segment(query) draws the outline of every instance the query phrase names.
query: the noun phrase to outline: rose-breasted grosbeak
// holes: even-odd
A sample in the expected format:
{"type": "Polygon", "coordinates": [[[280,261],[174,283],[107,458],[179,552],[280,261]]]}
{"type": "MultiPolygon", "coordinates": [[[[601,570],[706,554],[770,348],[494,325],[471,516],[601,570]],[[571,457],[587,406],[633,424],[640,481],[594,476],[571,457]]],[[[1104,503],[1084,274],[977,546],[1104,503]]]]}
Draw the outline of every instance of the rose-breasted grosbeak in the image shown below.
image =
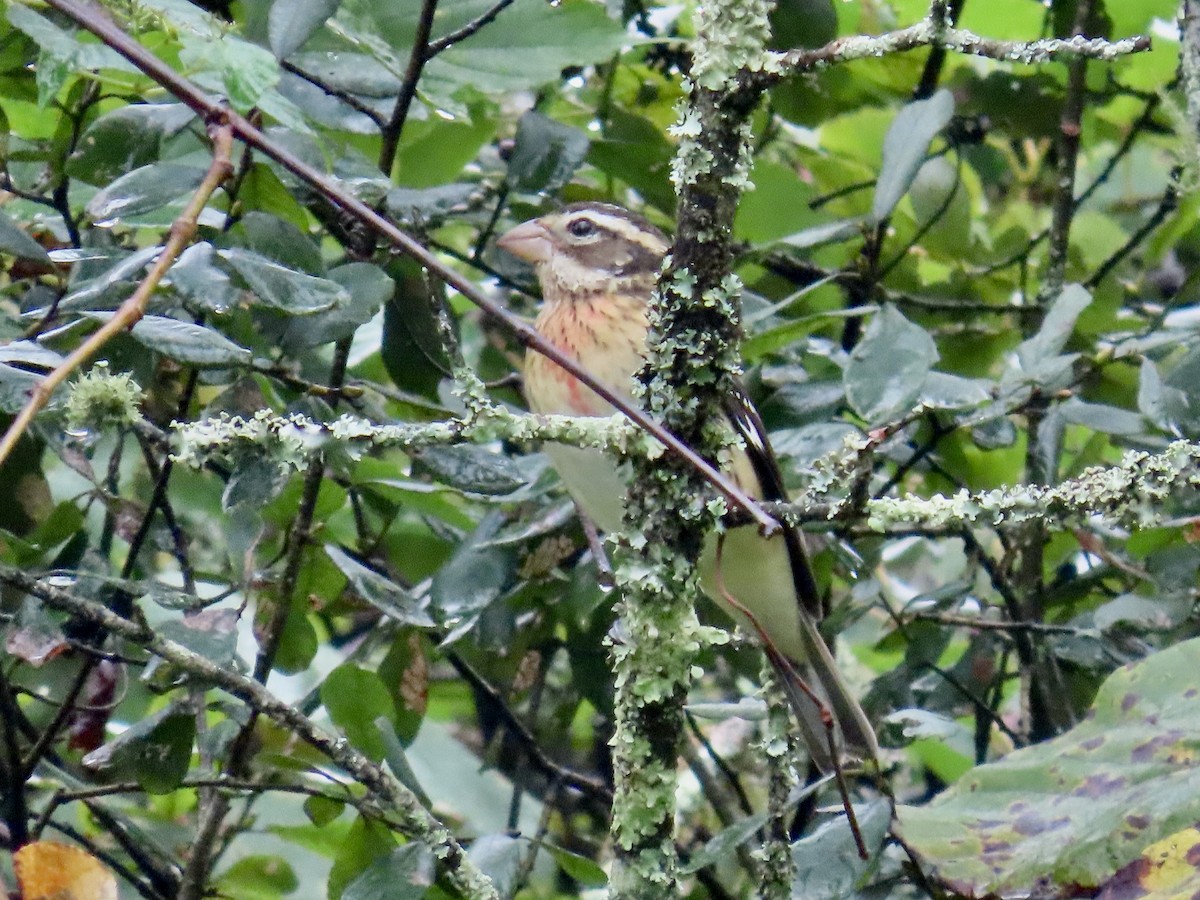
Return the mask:
{"type": "MultiPolygon", "coordinates": [[[[608,386],[630,397],[633,378],[643,364],[646,350],[648,303],[670,242],[645,219],[615,205],[588,202],[574,204],[513,228],[497,240],[503,250],[534,264],[544,300],[535,324],[536,331],[608,386]]],[[[789,527],[767,540],[751,525],[708,539],[700,563],[702,589],[739,623],[764,636],[777,653],[768,652],[784,680],[811,756],[824,771],[833,767],[830,738],[817,703],[796,684],[797,673],[832,714],[834,739],[841,750],[865,759],[877,756],[874,734],[862,710],[848,690],[816,626],[822,604],[799,534],[789,527]]],[[[626,486],[612,460],[594,450],[551,444],[545,448],[560,476],[585,513],[603,530],[620,530],[626,486]]],[[[727,471],[749,495],[772,500],[786,499],[781,473],[756,410],[740,389],[725,402],[724,416],[745,446],[731,452],[727,471]]],[[[608,417],[614,407],[552,361],[532,351],[525,359],[525,396],[536,413],[608,417]]]]}

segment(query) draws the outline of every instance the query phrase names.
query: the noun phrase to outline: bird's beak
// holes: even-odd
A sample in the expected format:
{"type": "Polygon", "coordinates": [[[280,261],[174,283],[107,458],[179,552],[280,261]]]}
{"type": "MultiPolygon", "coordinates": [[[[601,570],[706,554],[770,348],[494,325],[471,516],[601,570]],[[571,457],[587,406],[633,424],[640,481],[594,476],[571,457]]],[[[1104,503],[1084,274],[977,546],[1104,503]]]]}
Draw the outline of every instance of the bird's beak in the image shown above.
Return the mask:
{"type": "Polygon", "coordinates": [[[530,263],[545,262],[550,258],[553,248],[550,232],[544,227],[540,220],[534,219],[521,224],[508,231],[497,240],[497,246],[511,254],[530,263]]]}

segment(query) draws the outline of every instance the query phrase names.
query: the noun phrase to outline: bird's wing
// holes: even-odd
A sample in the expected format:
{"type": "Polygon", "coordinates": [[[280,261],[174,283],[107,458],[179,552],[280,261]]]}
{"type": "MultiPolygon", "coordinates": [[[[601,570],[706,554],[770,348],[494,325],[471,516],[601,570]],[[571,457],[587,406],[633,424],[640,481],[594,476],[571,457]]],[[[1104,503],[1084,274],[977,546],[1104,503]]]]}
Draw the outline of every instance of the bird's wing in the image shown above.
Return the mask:
{"type": "MultiPolygon", "coordinates": [[[[759,482],[762,500],[787,502],[788,498],[780,465],[769,441],[765,425],[743,386],[738,382],[725,398],[725,412],[735,432],[744,442],[747,454],[759,482]]],[[[783,535],[788,551],[797,598],[804,609],[817,622],[824,616],[824,604],[813,574],[799,529],[783,522],[783,535]]]]}

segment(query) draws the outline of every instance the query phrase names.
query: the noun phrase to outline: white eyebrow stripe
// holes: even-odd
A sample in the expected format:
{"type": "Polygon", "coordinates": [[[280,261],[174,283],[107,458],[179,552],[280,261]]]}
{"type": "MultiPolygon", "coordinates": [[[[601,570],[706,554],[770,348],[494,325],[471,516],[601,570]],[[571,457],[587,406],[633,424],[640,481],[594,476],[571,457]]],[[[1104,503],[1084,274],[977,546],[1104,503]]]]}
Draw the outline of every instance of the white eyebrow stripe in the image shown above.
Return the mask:
{"type": "Polygon", "coordinates": [[[632,242],[636,243],[649,251],[662,255],[666,253],[669,245],[655,233],[647,230],[629,218],[596,210],[581,210],[575,214],[589,219],[598,227],[632,242]]]}

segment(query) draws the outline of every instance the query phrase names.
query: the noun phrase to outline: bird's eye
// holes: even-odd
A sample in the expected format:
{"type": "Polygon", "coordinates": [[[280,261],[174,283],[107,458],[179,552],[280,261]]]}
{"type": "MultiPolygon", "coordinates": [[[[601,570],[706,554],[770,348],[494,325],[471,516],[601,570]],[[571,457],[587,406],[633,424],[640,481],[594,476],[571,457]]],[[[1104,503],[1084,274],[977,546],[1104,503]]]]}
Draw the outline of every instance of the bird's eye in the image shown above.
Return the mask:
{"type": "Polygon", "coordinates": [[[575,219],[568,223],[567,230],[571,235],[580,238],[588,237],[595,233],[597,227],[593,221],[584,217],[580,217],[575,219]]]}

